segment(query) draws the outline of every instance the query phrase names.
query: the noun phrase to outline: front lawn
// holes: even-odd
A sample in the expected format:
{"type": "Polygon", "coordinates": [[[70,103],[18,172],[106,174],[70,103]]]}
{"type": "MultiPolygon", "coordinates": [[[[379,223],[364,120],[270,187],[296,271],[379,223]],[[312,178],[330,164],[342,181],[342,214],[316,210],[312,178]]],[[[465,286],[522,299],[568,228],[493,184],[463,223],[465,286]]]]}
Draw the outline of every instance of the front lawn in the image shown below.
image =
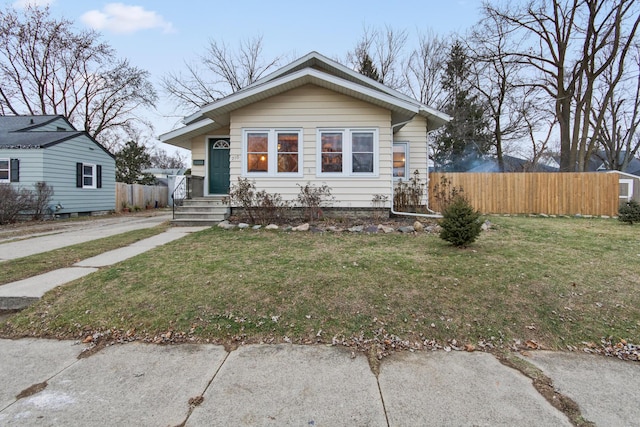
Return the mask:
{"type": "Polygon", "coordinates": [[[433,235],[326,233],[209,229],[186,237],[49,292],[42,301],[9,319],[0,329],[3,336],[41,336],[81,339],[89,335],[114,339],[145,339],[150,341],[247,342],[343,343],[363,348],[374,344],[385,351],[395,347],[484,347],[516,345],[560,349],[598,345],[602,338],[639,344],[640,331],[640,227],[624,225],[615,220],[505,217],[490,217],[496,228],[483,233],[472,247],[458,250],[433,235]]]}

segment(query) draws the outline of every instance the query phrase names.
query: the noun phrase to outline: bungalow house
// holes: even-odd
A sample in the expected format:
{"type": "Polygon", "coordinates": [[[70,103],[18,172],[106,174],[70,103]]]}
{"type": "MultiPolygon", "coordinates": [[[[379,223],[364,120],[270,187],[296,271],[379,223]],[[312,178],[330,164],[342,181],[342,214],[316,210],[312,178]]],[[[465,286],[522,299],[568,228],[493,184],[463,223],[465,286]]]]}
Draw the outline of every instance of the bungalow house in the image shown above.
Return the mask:
{"type": "Polygon", "coordinates": [[[44,182],[54,189],[51,204],[59,215],[84,214],[113,211],[115,207],[115,157],[85,132],[76,130],[66,118],[60,115],[41,115],[39,116],[0,116],[0,183],[7,183],[12,186],[32,190],[37,182],[44,182]]]}
{"type": "Polygon", "coordinates": [[[449,119],[447,115],[383,85],[315,52],[312,52],[239,91],[202,107],[198,112],[184,119],[184,126],[161,136],[160,141],[190,150],[192,158],[192,175],[204,177],[203,197],[228,196],[230,186],[240,178],[253,179],[258,190],[281,194],[283,200],[295,201],[302,185],[328,186],[334,199],[333,208],[347,210],[370,209],[375,196],[387,196],[386,208],[390,208],[393,181],[409,178],[416,169],[425,180],[427,176],[427,141],[429,132],[443,125],[449,119]]]}

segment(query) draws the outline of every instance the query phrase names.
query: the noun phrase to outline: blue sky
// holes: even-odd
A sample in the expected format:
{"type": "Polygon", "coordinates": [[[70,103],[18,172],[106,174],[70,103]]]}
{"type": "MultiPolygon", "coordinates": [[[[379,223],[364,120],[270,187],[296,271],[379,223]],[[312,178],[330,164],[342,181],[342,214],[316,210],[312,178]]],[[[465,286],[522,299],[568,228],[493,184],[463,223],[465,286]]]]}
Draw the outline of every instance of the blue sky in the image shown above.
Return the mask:
{"type": "Polygon", "coordinates": [[[179,1],[173,0],[121,2],[74,0],[19,0],[3,3],[20,7],[25,2],[49,4],[54,15],[63,16],[74,21],[79,28],[92,28],[101,32],[105,40],[117,51],[119,56],[128,58],[133,64],[149,71],[161,97],[157,111],[148,111],[143,114],[154,123],[156,136],[168,131],[178,124],[178,117],[172,117],[172,107],[162,95],[158,82],[163,75],[171,71],[177,72],[183,70],[185,61],[194,61],[204,50],[209,39],[223,41],[233,47],[243,40],[262,34],[265,57],[271,57],[284,54],[293,60],[315,50],[326,56],[343,58],[356,44],[363,32],[363,27],[381,28],[387,25],[395,29],[406,29],[409,34],[409,46],[419,33],[430,30],[443,35],[467,30],[478,20],[481,0],[406,0],[401,2],[375,1],[328,0],[316,2],[300,0],[296,1],[213,0],[179,1]]]}

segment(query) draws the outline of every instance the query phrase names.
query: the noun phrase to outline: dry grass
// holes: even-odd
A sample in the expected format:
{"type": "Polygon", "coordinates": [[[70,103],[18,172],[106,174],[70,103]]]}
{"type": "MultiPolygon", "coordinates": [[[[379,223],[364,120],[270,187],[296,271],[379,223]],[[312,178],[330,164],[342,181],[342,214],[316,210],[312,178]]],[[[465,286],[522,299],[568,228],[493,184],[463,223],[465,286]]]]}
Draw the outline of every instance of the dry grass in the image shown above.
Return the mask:
{"type": "Polygon", "coordinates": [[[224,231],[215,228],[194,234],[50,292],[38,304],[11,318],[0,330],[7,336],[33,335],[77,338],[96,331],[116,331],[133,337],[151,339],[172,330],[172,335],[200,341],[258,341],[331,342],[334,337],[365,339],[383,335],[409,340],[508,343],[514,340],[534,340],[546,348],[561,348],[610,336],[638,342],[640,334],[640,270],[639,227],[629,227],[612,220],[516,218],[491,218],[498,228],[482,234],[476,245],[464,250],[453,248],[434,235],[334,234],[289,233],[246,230],[224,231]]]}

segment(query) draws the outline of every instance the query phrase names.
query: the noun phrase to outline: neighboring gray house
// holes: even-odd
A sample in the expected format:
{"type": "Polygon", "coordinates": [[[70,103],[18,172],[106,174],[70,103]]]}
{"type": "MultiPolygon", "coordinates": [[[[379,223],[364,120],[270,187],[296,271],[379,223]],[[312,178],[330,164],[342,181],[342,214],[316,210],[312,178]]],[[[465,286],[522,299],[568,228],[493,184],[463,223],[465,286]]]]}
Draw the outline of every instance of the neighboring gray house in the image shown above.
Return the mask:
{"type": "Polygon", "coordinates": [[[66,118],[60,115],[45,115],[43,116],[0,116],[0,183],[9,183],[13,186],[26,188],[33,190],[34,184],[41,181],[53,187],[54,193],[51,204],[60,206],[57,214],[86,214],[113,211],[115,207],[115,157],[85,132],[76,130],[66,118]]]}

